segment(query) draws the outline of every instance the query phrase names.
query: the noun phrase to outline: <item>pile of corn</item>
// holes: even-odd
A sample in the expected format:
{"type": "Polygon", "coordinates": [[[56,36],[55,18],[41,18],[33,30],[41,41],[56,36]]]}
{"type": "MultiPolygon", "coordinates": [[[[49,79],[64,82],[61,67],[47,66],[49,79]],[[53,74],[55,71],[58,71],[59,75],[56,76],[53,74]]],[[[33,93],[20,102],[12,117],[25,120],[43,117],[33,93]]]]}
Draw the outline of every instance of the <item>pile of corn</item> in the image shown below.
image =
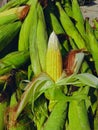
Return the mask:
{"type": "Polygon", "coordinates": [[[93,19],[94,25],[93,28],[89,23],[89,19],[84,19],[77,0],[33,0],[11,0],[0,8],[0,130],[67,130],[98,130],[98,22],[95,17],[94,21],[93,19]]]}

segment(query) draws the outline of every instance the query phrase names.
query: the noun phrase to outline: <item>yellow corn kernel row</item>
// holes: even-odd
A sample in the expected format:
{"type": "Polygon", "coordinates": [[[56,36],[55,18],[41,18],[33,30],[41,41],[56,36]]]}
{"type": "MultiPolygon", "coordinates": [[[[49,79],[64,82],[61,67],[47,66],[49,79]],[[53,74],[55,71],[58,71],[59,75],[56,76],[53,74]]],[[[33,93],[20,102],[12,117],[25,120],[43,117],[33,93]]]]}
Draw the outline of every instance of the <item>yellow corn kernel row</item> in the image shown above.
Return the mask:
{"type": "Polygon", "coordinates": [[[51,34],[49,39],[47,52],[46,59],[46,71],[49,76],[55,81],[57,81],[60,77],[62,73],[62,58],[59,46],[59,42],[57,37],[55,33],[53,31],[52,34],[51,34]]]}

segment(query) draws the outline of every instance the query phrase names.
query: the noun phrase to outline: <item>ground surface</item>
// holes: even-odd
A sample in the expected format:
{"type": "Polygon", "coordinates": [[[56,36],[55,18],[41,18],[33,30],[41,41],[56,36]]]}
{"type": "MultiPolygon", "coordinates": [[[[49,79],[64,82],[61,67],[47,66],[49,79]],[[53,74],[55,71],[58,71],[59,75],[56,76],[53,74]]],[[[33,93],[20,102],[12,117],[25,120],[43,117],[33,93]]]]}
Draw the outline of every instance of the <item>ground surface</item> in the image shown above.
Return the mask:
{"type": "Polygon", "coordinates": [[[0,7],[4,5],[7,1],[8,0],[0,0],[0,7]]]}
{"type": "Polygon", "coordinates": [[[98,18],[98,0],[95,0],[93,1],[89,4],[82,6],[80,6],[81,10],[83,14],[84,18],[87,17],[91,18],[90,19],[90,23],[92,24],[92,19],[94,18],[98,18]]]}

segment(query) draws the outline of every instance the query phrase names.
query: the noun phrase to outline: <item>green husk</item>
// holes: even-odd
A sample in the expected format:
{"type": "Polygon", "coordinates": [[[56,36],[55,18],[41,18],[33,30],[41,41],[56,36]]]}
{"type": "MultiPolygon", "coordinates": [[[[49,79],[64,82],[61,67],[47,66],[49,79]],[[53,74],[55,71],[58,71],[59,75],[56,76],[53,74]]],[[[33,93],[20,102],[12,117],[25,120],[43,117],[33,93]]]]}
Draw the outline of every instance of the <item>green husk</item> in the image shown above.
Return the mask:
{"type": "Polygon", "coordinates": [[[31,32],[30,31],[30,30],[33,25],[34,15],[34,11],[37,6],[37,2],[39,1],[35,0],[34,0],[31,5],[30,8],[30,9],[27,16],[24,21],[21,28],[19,36],[18,49],[20,51],[25,50],[29,50],[30,48],[29,43],[30,45],[29,40],[29,36],[31,32]]]}
{"type": "Polygon", "coordinates": [[[92,28],[91,29],[91,25],[90,25],[88,20],[86,18],[86,32],[88,43],[89,50],[92,55],[93,60],[95,65],[96,72],[98,75],[98,42],[95,36],[92,28]]]}
{"type": "Polygon", "coordinates": [[[58,8],[60,17],[59,17],[63,27],[66,33],[73,39],[74,39],[74,40],[76,44],[79,49],[84,48],[86,49],[85,41],[84,41],[79,32],[78,32],[70,18],[66,13],[61,6],[59,2],[56,2],[57,8],[58,8]]]}
{"type": "Polygon", "coordinates": [[[43,72],[45,72],[46,68],[46,63],[45,65],[46,61],[46,53],[47,49],[48,37],[46,29],[46,24],[45,26],[46,23],[45,22],[43,10],[41,5],[39,3],[38,5],[37,11],[38,13],[38,18],[37,33],[37,39],[35,44],[37,44],[38,51],[40,63],[41,67],[43,72]]]}
{"type": "Polygon", "coordinates": [[[19,51],[21,52],[17,51],[16,52],[12,52],[7,55],[1,59],[0,60],[0,75],[4,75],[4,74],[9,72],[14,68],[20,68],[21,66],[29,61],[29,52],[27,51],[19,51]]]}
{"type": "Polygon", "coordinates": [[[72,0],[72,9],[73,17],[75,21],[76,24],[75,25],[78,30],[83,38],[85,39],[85,31],[84,24],[84,20],[82,12],[78,3],[78,0],[72,0]]]}
{"type": "Polygon", "coordinates": [[[15,37],[19,32],[21,26],[21,22],[19,21],[17,22],[10,23],[6,25],[0,26],[0,51],[2,51],[9,43],[10,45],[10,43],[15,37]]]}
{"type": "Polygon", "coordinates": [[[64,6],[64,10],[65,10],[68,16],[73,17],[72,7],[71,3],[72,5],[71,0],[65,0],[64,6]]]}
{"type": "Polygon", "coordinates": [[[5,24],[12,23],[18,20],[23,20],[26,16],[29,10],[29,6],[28,5],[24,5],[26,6],[15,7],[8,10],[4,11],[0,13],[0,26],[5,24]]]}
{"type": "Polygon", "coordinates": [[[42,69],[41,71],[41,66],[40,61],[39,54],[35,52],[38,52],[37,39],[37,30],[38,20],[37,9],[35,8],[33,16],[33,20],[32,18],[33,22],[33,23],[30,30],[30,35],[29,40],[30,44],[29,48],[30,46],[30,57],[31,61],[32,71],[33,71],[35,76],[37,76],[41,73],[42,69]]]}
{"type": "Polygon", "coordinates": [[[6,4],[0,8],[0,12],[4,12],[2,11],[7,10],[13,7],[15,7],[20,5],[27,4],[25,3],[29,0],[12,0],[8,2],[6,4]]]}
{"type": "Polygon", "coordinates": [[[58,101],[56,105],[55,103],[54,109],[52,111],[45,124],[43,130],[63,130],[66,117],[66,115],[67,109],[66,111],[67,107],[67,103],[64,101],[59,101],[59,103],[58,101]]]}
{"type": "Polygon", "coordinates": [[[82,130],[84,129],[85,130],[90,130],[90,126],[87,113],[86,105],[84,100],[80,100],[82,101],[74,101],[70,102],[69,107],[68,117],[69,119],[69,128],[72,130],[77,130],[75,129],[82,130]]]}

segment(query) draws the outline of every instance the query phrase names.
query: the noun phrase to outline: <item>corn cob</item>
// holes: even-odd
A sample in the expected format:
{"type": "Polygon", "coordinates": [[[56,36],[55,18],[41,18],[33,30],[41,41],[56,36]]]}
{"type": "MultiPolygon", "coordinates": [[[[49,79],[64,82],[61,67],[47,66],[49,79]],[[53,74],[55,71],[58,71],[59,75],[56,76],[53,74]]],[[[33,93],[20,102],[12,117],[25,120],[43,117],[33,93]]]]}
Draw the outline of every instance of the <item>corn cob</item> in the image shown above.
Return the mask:
{"type": "Polygon", "coordinates": [[[77,0],[72,0],[72,6],[73,18],[75,19],[76,25],[75,25],[78,30],[83,38],[85,39],[85,34],[84,21],[83,15],[80,9],[80,7],[77,0]]]}
{"type": "Polygon", "coordinates": [[[77,101],[74,101],[70,102],[69,107],[69,113],[68,118],[69,116],[69,126],[71,130],[77,130],[75,129],[80,130],[84,130],[82,129],[86,130],[90,130],[90,126],[87,113],[86,105],[84,100],[79,101],[81,100],[77,101]]]}
{"type": "MultiPolygon", "coordinates": [[[[62,36],[66,35],[65,34],[65,32],[58,19],[57,18],[57,17],[51,9],[52,8],[48,8],[48,7],[44,10],[45,14],[45,19],[46,17],[45,21],[46,19],[47,30],[48,34],[52,34],[51,33],[53,30],[57,35],[62,36]]],[[[60,43],[61,41],[60,48],[62,52],[66,50],[67,52],[69,50],[68,43],[66,39],[62,38],[61,39],[60,43]]]]}
{"type": "Polygon", "coordinates": [[[61,25],[57,17],[57,14],[55,12],[57,11],[54,5],[54,7],[51,7],[51,4],[50,6],[48,5],[44,10],[45,16],[46,20],[45,18],[47,26],[47,30],[50,29],[49,34],[49,36],[52,31],[53,31],[57,34],[63,34],[64,32],[64,30],[61,25]]]}
{"type": "Polygon", "coordinates": [[[44,71],[45,73],[46,66],[45,62],[46,64],[46,60],[45,56],[46,58],[46,53],[47,47],[48,37],[46,29],[45,21],[42,7],[39,3],[38,5],[37,11],[38,13],[38,18],[37,33],[37,38],[36,43],[38,48],[38,52],[40,61],[40,64],[43,72],[44,71]]]}
{"type": "Polygon", "coordinates": [[[50,13],[51,21],[51,22],[53,29],[56,34],[61,34],[65,33],[57,18],[53,13],[50,13]]]}
{"type": "Polygon", "coordinates": [[[60,20],[65,31],[71,38],[72,36],[72,40],[73,38],[76,44],[79,49],[84,48],[86,49],[85,41],[83,39],[80,34],[77,30],[69,17],[66,13],[61,6],[59,2],[56,3],[56,4],[60,14],[60,20]]]}
{"type": "Polygon", "coordinates": [[[21,23],[19,20],[18,22],[10,23],[6,25],[1,26],[0,29],[0,51],[2,51],[13,39],[18,33],[20,29],[21,25],[21,23]]]}
{"type": "Polygon", "coordinates": [[[88,41],[88,47],[91,49],[89,50],[92,55],[94,62],[97,75],[98,73],[98,43],[93,31],[94,30],[90,27],[92,26],[90,25],[88,20],[86,20],[86,33],[88,41]]]}
{"type": "Polygon", "coordinates": [[[66,117],[66,114],[67,110],[66,112],[67,108],[67,103],[64,101],[60,101],[58,102],[57,102],[55,106],[54,107],[54,108],[49,117],[48,120],[47,120],[45,125],[44,126],[43,130],[63,130],[66,117]]]}
{"type": "Polygon", "coordinates": [[[18,46],[18,50],[20,51],[25,50],[29,50],[29,41],[30,29],[33,23],[33,19],[34,9],[36,8],[37,4],[37,0],[33,1],[33,3],[31,5],[29,12],[22,25],[20,32],[18,46]]]}
{"type": "Polygon", "coordinates": [[[12,0],[10,1],[0,8],[0,12],[4,12],[2,11],[7,10],[11,8],[25,4],[27,4],[25,3],[29,0],[12,0]]]}
{"type": "MultiPolygon", "coordinates": [[[[59,38],[61,44],[60,44],[60,49],[62,51],[62,54],[63,54],[64,48],[65,48],[66,51],[68,51],[69,49],[68,43],[65,37],[66,35],[64,30],[59,20],[58,20],[58,18],[57,18],[58,16],[56,14],[54,14],[54,12],[51,10],[51,11],[49,9],[50,21],[51,21],[52,31],[54,31],[58,36],[61,36],[64,37],[64,38],[61,38],[61,39],[59,38]],[[63,47],[64,46],[64,48],[63,47]],[[65,39],[64,38],[65,38],[65,39]]],[[[54,7],[55,8],[55,7],[54,7]]],[[[55,10],[56,10],[56,9],[55,10]]]]}
{"type": "Polygon", "coordinates": [[[1,59],[0,60],[1,63],[3,63],[7,64],[12,65],[12,64],[18,67],[20,63],[21,64],[24,62],[26,62],[24,61],[29,59],[29,52],[27,51],[15,51],[17,52],[12,52],[7,55],[1,59]]]}
{"type": "Polygon", "coordinates": [[[93,28],[95,36],[98,41],[98,20],[97,19],[93,19],[94,26],[94,30],[93,28]]]}
{"type": "Polygon", "coordinates": [[[4,57],[5,58],[0,59],[0,75],[2,75],[6,73],[10,72],[10,70],[12,70],[14,68],[18,68],[24,64],[29,60],[29,52],[27,51],[19,51],[21,52],[17,51],[16,52],[12,52],[4,57]]]}
{"type": "Polygon", "coordinates": [[[72,8],[70,0],[66,0],[64,4],[64,9],[66,12],[68,16],[72,17],[73,15],[72,8]]]}
{"type": "Polygon", "coordinates": [[[0,26],[4,24],[5,24],[16,21],[16,20],[20,20],[24,19],[28,12],[29,8],[29,6],[28,5],[24,5],[26,6],[15,7],[8,10],[4,11],[0,13],[0,26]]]}
{"type": "Polygon", "coordinates": [[[49,39],[47,52],[46,57],[46,70],[47,74],[49,74],[51,78],[55,81],[58,80],[58,77],[59,79],[62,73],[62,58],[61,53],[59,47],[59,42],[57,37],[55,33],[53,31],[52,34],[51,34],[49,39]]]}
{"type": "Polygon", "coordinates": [[[33,13],[33,20],[32,18],[33,23],[30,30],[30,34],[29,38],[30,46],[29,44],[30,50],[30,56],[32,69],[34,73],[35,76],[39,76],[37,75],[41,73],[39,72],[43,71],[41,70],[41,66],[39,56],[38,52],[37,54],[38,50],[37,43],[36,44],[37,40],[37,30],[38,20],[37,9],[36,7],[33,13]]]}

